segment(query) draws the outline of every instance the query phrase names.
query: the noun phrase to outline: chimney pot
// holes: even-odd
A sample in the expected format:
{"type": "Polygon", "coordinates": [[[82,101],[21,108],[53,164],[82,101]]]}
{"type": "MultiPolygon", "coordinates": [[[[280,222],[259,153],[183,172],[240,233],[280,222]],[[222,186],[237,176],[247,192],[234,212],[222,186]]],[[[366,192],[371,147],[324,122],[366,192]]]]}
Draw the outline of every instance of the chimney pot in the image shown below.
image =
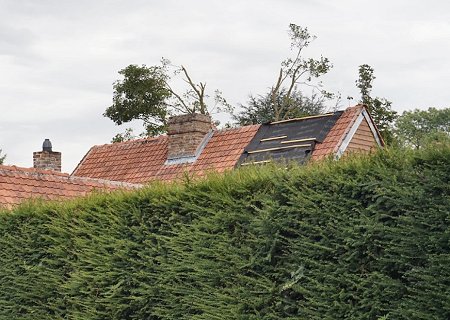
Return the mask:
{"type": "Polygon", "coordinates": [[[43,149],[41,150],[45,151],[52,152],[52,145],[50,140],[49,139],[45,139],[43,143],[43,149]]]}
{"type": "Polygon", "coordinates": [[[37,152],[33,152],[33,167],[37,169],[48,170],[54,171],[61,172],[61,153],[52,151],[52,145],[49,139],[45,139],[42,146],[42,151],[37,152]]]}

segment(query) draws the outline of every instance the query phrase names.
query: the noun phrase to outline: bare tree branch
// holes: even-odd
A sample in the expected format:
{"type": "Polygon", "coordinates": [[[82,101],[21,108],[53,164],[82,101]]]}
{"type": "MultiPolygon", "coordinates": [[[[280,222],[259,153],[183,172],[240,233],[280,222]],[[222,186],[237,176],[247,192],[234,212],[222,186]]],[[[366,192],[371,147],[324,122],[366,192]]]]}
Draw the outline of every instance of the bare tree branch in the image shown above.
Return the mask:
{"type": "Polygon", "coordinates": [[[193,82],[184,66],[181,66],[181,69],[187,79],[186,81],[196,93],[198,97],[199,107],[200,108],[199,112],[206,115],[207,111],[206,106],[204,100],[204,94],[206,86],[206,83],[200,83],[197,89],[197,85],[193,82]]]}
{"type": "Polygon", "coordinates": [[[283,81],[282,79],[283,75],[283,70],[284,69],[280,68],[279,76],[277,81],[275,87],[272,88],[271,97],[272,107],[273,105],[274,111],[274,121],[278,121],[279,119],[279,113],[277,101],[277,97],[279,93],[279,91],[283,81]]]}
{"type": "Polygon", "coordinates": [[[191,112],[191,110],[187,105],[180,95],[177,94],[171,87],[167,82],[166,80],[165,83],[167,87],[167,88],[172,95],[176,97],[176,98],[184,108],[186,112],[191,112]]]}

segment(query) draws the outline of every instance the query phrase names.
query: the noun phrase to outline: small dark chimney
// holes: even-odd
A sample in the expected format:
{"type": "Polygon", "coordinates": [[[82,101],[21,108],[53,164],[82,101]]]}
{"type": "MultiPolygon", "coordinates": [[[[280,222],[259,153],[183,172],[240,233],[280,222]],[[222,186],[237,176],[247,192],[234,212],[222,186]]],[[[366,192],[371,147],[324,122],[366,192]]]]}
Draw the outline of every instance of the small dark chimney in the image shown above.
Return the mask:
{"type": "Polygon", "coordinates": [[[185,114],[187,115],[174,116],[169,119],[168,124],[168,160],[172,160],[181,158],[196,157],[208,138],[208,133],[211,131],[212,127],[211,117],[209,115],[199,114],[185,114]]]}
{"type": "Polygon", "coordinates": [[[45,139],[42,147],[42,151],[38,152],[33,152],[33,167],[37,169],[49,170],[54,171],[61,172],[61,152],[52,152],[52,145],[49,139],[45,139]]]}

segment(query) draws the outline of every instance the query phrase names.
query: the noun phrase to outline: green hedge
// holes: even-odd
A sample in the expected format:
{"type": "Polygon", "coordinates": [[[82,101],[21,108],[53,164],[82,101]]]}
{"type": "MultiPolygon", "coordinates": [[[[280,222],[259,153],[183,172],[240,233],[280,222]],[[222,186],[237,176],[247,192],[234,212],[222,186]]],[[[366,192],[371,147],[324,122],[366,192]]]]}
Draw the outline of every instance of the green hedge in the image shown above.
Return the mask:
{"type": "Polygon", "coordinates": [[[0,213],[0,319],[306,319],[450,319],[450,146],[422,151],[385,151],[372,156],[291,168],[272,167],[248,168],[194,183],[188,181],[180,185],[153,185],[135,192],[100,195],[66,203],[26,204],[11,212],[0,213]]]}

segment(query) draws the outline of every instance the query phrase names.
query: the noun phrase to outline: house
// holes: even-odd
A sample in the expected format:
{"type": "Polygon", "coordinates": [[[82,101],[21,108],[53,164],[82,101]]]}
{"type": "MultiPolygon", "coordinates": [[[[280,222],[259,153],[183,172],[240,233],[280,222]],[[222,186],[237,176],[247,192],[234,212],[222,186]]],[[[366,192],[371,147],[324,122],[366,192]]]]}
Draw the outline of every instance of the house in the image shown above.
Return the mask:
{"type": "Polygon", "coordinates": [[[71,176],[76,176],[143,184],[154,180],[169,181],[178,179],[186,175],[201,176],[210,171],[221,172],[241,166],[255,165],[274,161],[291,160],[303,163],[309,160],[317,160],[332,156],[338,158],[351,152],[368,152],[373,149],[385,145],[371,117],[363,105],[358,105],[345,110],[315,116],[279,121],[261,125],[251,125],[238,128],[217,130],[211,125],[211,119],[208,115],[196,114],[176,116],[170,119],[168,125],[168,134],[154,138],[148,138],[92,147],[74,170],[71,176]]]}
{"type": "Polygon", "coordinates": [[[139,185],[121,182],[108,181],[106,180],[72,176],[66,173],[61,173],[61,153],[52,151],[52,147],[50,141],[46,139],[43,145],[43,150],[38,152],[33,152],[34,168],[25,168],[13,166],[0,165],[0,208],[10,208],[26,200],[33,198],[40,198],[46,200],[67,199],[82,196],[95,190],[102,191],[109,191],[121,189],[130,189],[139,187],[139,185]]]}
{"type": "Polygon", "coordinates": [[[385,145],[372,119],[363,105],[358,105],[342,111],[313,116],[229,129],[218,130],[214,128],[210,116],[201,114],[191,114],[172,117],[169,121],[167,135],[151,138],[140,139],[119,143],[101,145],[92,147],[80,162],[71,175],[61,173],[61,153],[53,151],[49,140],[45,139],[42,151],[33,153],[33,168],[23,168],[12,166],[0,166],[0,207],[9,208],[29,198],[58,199],[71,198],[84,195],[95,190],[110,190],[138,188],[150,181],[171,181],[179,179],[186,175],[200,177],[211,171],[220,172],[242,166],[247,166],[280,161],[295,161],[301,163],[308,161],[316,161],[330,156],[338,158],[351,152],[368,152],[373,149],[385,145]]]}

